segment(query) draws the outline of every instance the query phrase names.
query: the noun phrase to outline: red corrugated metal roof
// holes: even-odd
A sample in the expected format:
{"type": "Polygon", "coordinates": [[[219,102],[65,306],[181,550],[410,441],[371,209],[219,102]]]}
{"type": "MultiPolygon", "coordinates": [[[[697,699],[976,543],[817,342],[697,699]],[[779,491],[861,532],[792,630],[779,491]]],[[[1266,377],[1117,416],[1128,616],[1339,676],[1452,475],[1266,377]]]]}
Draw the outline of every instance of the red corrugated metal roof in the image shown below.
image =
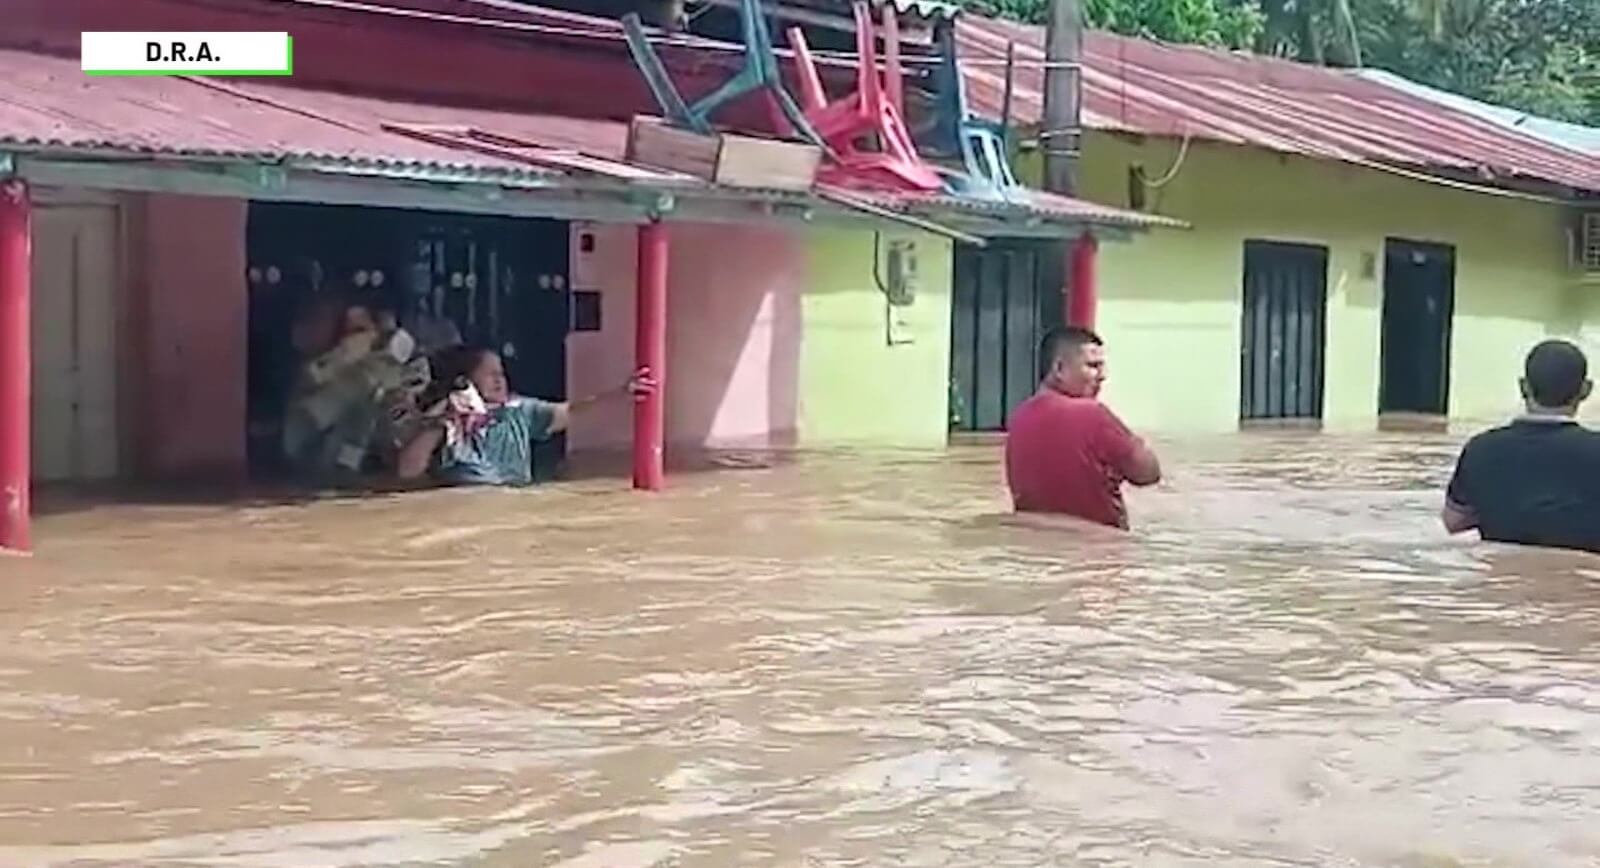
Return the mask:
{"type": "MultiPolygon", "coordinates": [[[[1589,191],[1600,191],[1600,160],[1534,139],[1349,72],[1193,46],[1176,46],[1094,31],[1086,40],[1084,124],[1091,128],[1223,142],[1321,158],[1468,173],[1485,180],[1534,179],[1589,191]]],[[[1013,117],[1022,124],[1038,123],[1042,112],[1043,28],[966,15],[957,21],[958,43],[962,57],[985,62],[967,67],[968,94],[974,110],[994,119],[1001,113],[1005,68],[993,61],[1005,58],[1008,42],[1016,42],[1018,63],[1012,107],[1013,117]]]]}
{"type": "MultiPolygon", "coordinates": [[[[489,180],[511,181],[561,175],[566,170],[597,173],[614,179],[709,190],[709,186],[691,177],[631,164],[624,160],[627,126],[616,122],[413,103],[267,84],[258,81],[151,77],[86,77],[75,59],[0,48],[0,147],[73,152],[98,151],[191,157],[208,156],[272,160],[291,158],[335,161],[341,165],[461,172],[489,180]],[[552,149],[535,163],[506,157],[505,139],[552,149]],[[498,142],[492,147],[474,147],[473,133],[485,133],[498,142]]],[[[977,202],[950,196],[879,197],[875,203],[901,212],[952,210],[1001,220],[1026,217],[1138,227],[1172,224],[1166,220],[1048,194],[1019,191],[1010,203],[977,202]]],[[[785,201],[802,195],[746,190],[740,196],[785,201]]]]}
{"type": "Polygon", "coordinates": [[[454,126],[489,130],[551,148],[572,150],[619,161],[625,144],[626,126],[613,122],[401,102],[264,84],[251,80],[223,81],[161,77],[112,78],[84,76],[76,59],[0,49],[0,145],[73,150],[112,150],[154,154],[267,158],[315,158],[378,166],[409,166],[511,176],[553,176],[561,172],[480,153],[432,144],[384,127],[388,125],[454,126]]]}

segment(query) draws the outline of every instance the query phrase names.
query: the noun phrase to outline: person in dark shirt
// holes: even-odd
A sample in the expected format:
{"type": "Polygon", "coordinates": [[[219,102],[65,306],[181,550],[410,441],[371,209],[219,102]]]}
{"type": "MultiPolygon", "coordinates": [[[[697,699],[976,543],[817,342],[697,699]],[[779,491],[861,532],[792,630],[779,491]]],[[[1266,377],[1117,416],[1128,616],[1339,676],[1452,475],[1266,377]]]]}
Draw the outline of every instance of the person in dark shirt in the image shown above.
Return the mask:
{"type": "Polygon", "coordinates": [[[1579,347],[1562,340],[1547,340],[1535,346],[1526,358],[1521,388],[1527,411],[1509,424],[1477,435],[1464,446],[1449,484],[1441,520],[1452,535],[1476,529],[1485,541],[1600,552],[1600,434],[1579,425],[1575,418],[1579,405],[1589,397],[1592,388],[1586,359],[1579,347]]]}
{"type": "Polygon", "coordinates": [[[1128,529],[1128,520],[1121,489],[1125,482],[1140,486],[1154,485],[1162,476],[1157,455],[1097,398],[1105,378],[1105,351],[1101,339],[1093,332],[1082,328],[1060,328],[1045,336],[1041,346],[1042,383],[1037,393],[1018,407],[1008,419],[1004,469],[1016,512],[1067,514],[1110,527],[1128,529]]]}

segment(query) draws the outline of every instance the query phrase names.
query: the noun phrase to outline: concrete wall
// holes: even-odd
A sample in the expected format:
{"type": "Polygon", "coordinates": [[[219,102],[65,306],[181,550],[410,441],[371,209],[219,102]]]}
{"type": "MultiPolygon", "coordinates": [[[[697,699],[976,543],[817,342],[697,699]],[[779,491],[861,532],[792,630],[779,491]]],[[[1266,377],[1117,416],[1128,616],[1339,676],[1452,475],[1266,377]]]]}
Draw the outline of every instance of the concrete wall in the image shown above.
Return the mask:
{"type": "MultiPolygon", "coordinates": [[[[801,234],[783,230],[674,223],[670,229],[667,440],[671,445],[695,448],[757,447],[792,443],[796,435],[795,398],[800,339],[800,298],[806,264],[801,234]]],[[[568,340],[569,395],[581,397],[624,383],[633,365],[636,260],[636,229],[629,226],[579,226],[573,232],[594,234],[595,250],[586,254],[574,247],[573,284],[576,289],[598,289],[602,296],[602,331],[571,334],[568,340]]],[[[579,413],[568,442],[573,450],[625,448],[631,439],[630,408],[624,401],[579,413]]]]}
{"type": "Polygon", "coordinates": [[[133,196],[131,236],[136,246],[131,269],[134,322],[139,323],[138,356],[144,361],[137,393],[139,473],[153,478],[236,478],[245,473],[247,302],[245,282],[247,204],[244,200],[166,195],[133,196]]]}
{"type": "Polygon", "coordinates": [[[912,238],[916,242],[920,287],[913,305],[892,312],[874,278],[874,233],[868,229],[814,229],[809,236],[809,281],[802,301],[805,336],[800,355],[800,442],[807,446],[940,447],[948,440],[948,423],[952,248],[947,240],[927,234],[882,233],[879,256],[893,238],[912,238]],[[893,343],[890,339],[889,317],[901,318],[893,343]]]}
{"type": "MultiPolygon", "coordinates": [[[[1194,143],[1169,184],[1148,194],[1149,210],[1191,221],[1192,231],[1165,231],[1102,248],[1100,329],[1109,343],[1111,373],[1106,397],[1136,427],[1169,431],[1226,431],[1238,427],[1243,246],[1247,238],[1326,245],[1330,252],[1325,421],[1330,428],[1370,429],[1377,423],[1383,239],[1393,237],[1455,245],[1457,258],[1456,307],[1452,345],[1451,415],[1465,420],[1496,419],[1514,408],[1520,359],[1531,344],[1549,335],[1577,333],[1600,312],[1595,288],[1579,288],[1566,268],[1565,216],[1560,208],[1523,200],[1455,190],[1378,171],[1245,149],[1194,143]],[[1376,276],[1362,276],[1362,260],[1376,256],[1376,276]]],[[[1174,166],[1180,148],[1170,139],[1136,143],[1096,133],[1088,141],[1083,174],[1087,198],[1126,206],[1128,167],[1139,163],[1151,177],[1162,177],[1174,166]]]]}

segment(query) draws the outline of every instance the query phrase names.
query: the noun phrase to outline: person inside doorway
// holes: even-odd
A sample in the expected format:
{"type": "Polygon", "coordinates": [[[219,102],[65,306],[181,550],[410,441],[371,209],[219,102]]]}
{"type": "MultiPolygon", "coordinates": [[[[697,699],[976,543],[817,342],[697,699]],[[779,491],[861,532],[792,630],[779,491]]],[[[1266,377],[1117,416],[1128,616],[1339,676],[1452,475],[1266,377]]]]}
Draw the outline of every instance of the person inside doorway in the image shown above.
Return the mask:
{"type": "Polygon", "coordinates": [[[569,429],[573,412],[604,400],[631,396],[637,401],[654,392],[656,383],[649,369],[640,369],[619,388],[577,401],[551,402],[511,393],[501,357],[492,350],[472,348],[453,352],[454,359],[438,364],[439,380],[450,391],[440,400],[429,400],[426,425],[400,450],[396,469],[401,479],[416,480],[430,473],[448,484],[525,486],[533,483],[531,464],[534,444],[569,429]]]}
{"type": "Polygon", "coordinates": [[[301,346],[303,357],[296,386],[286,410],[282,436],[283,453],[288,467],[299,479],[316,484],[355,484],[383,461],[385,450],[379,448],[388,409],[395,395],[420,389],[429,378],[425,362],[413,363],[414,340],[383,309],[370,302],[347,303],[343,294],[324,309],[338,312],[330,330],[325,319],[310,321],[301,346]]]}
{"type": "Polygon", "coordinates": [[[1486,541],[1600,552],[1600,433],[1581,426],[1575,418],[1579,407],[1590,395],[1592,388],[1586,356],[1578,346],[1564,340],[1547,340],[1536,345],[1526,356],[1520,387],[1526,405],[1524,413],[1508,424],[1476,435],[1463,447],[1448,485],[1441,517],[1446,530],[1453,535],[1474,530],[1486,541]]]}
{"type": "Polygon", "coordinates": [[[1106,377],[1104,345],[1100,337],[1088,329],[1069,327],[1052,330],[1041,343],[1042,384],[1035,395],[1020,405],[1008,419],[1004,469],[1015,509],[1019,512],[1064,514],[1108,526],[1127,529],[1128,521],[1122,494],[1123,482],[1145,487],[1161,481],[1161,470],[1157,455],[1097,398],[1106,377]]]}

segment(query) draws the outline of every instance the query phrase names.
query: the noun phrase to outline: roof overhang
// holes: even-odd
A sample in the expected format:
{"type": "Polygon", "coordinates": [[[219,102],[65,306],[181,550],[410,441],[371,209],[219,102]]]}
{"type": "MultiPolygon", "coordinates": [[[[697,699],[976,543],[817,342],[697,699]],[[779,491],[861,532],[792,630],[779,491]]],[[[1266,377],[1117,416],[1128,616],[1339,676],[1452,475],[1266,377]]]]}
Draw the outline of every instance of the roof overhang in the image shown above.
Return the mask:
{"type": "Polygon", "coordinates": [[[510,175],[405,164],[358,164],[340,160],[298,156],[259,161],[235,157],[15,148],[0,152],[0,176],[17,175],[37,185],[142,193],[159,193],[426,210],[506,216],[636,224],[658,221],[740,225],[762,224],[799,227],[825,225],[913,229],[980,246],[995,238],[1069,239],[1088,233],[1114,241],[1151,226],[1181,224],[1156,218],[1128,223],[1068,214],[1042,214],[1030,209],[995,204],[976,209],[955,206],[949,201],[926,201],[885,196],[858,196],[836,191],[801,192],[741,189],[695,182],[634,184],[560,174],[510,175]]]}

